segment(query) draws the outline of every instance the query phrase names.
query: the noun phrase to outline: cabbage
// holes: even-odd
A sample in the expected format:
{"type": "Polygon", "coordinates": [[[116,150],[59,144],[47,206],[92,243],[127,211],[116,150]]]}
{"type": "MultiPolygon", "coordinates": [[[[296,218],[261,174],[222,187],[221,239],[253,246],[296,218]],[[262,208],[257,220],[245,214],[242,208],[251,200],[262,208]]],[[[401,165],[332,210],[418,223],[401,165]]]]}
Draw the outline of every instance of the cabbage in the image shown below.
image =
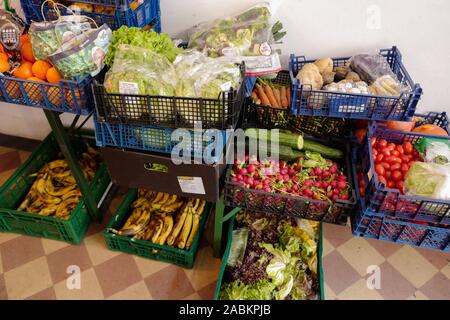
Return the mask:
{"type": "Polygon", "coordinates": [[[405,176],[405,189],[408,194],[426,198],[446,200],[450,200],[450,165],[442,165],[434,163],[415,162],[408,171],[405,176]]]}

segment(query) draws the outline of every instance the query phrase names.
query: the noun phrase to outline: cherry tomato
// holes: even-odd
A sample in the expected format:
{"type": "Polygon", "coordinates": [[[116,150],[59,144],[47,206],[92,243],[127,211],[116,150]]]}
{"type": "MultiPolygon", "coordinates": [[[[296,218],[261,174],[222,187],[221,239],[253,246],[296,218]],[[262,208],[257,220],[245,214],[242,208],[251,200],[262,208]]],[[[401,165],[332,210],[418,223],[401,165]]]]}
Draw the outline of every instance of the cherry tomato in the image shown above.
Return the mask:
{"type": "Polygon", "coordinates": [[[387,183],[386,179],[382,176],[378,176],[378,178],[379,182],[385,184],[383,185],[387,185],[387,183]]]}
{"type": "Polygon", "coordinates": [[[387,187],[390,188],[394,188],[395,186],[395,182],[391,180],[390,179],[387,183],[387,187]]]}
{"type": "Polygon", "coordinates": [[[377,145],[380,149],[381,146],[381,148],[386,147],[386,145],[389,143],[384,139],[382,139],[378,141],[377,145]]]}
{"type": "Polygon", "coordinates": [[[385,148],[383,149],[381,150],[383,151],[381,151],[384,156],[387,157],[391,156],[391,154],[390,150],[389,150],[385,148]]]}
{"type": "Polygon", "coordinates": [[[375,163],[379,163],[383,161],[384,155],[382,154],[378,154],[375,159],[375,163]]]}
{"type": "Polygon", "coordinates": [[[390,164],[389,164],[386,162],[381,162],[379,165],[383,167],[385,170],[389,170],[390,168],[390,164]]]}
{"type": "Polygon", "coordinates": [[[393,151],[395,149],[396,145],[393,143],[388,143],[386,146],[387,149],[391,151],[393,151]]]}
{"type": "Polygon", "coordinates": [[[375,167],[375,171],[378,175],[383,176],[384,176],[385,172],[385,168],[382,165],[378,164],[375,167]]]}
{"type": "Polygon", "coordinates": [[[403,174],[407,174],[405,173],[408,172],[409,168],[408,164],[404,163],[402,164],[400,169],[403,174]]]}
{"type": "Polygon", "coordinates": [[[391,179],[392,172],[389,170],[385,170],[385,172],[384,177],[389,180],[390,179],[391,179]]]}
{"type": "Polygon", "coordinates": [[[394,156],[399,157],[400,156],[400,152],[397,150],[395,149],[391,151],[391,155],[394,156]]]}
{"type": "Polygon", "coordinates": [[[413,148],[413,146],[411,142],[404,142],[403,145],[404,153],[408,155],[412,154],[413,148]]]}
{"type": "Polygon", "coordinates": [[[399,163],[393,163],[392,165],[391,163],[390,169],[391,171],[400,170],[401,166],[401,164],[399,163]]]}
{"type": "Polygon", "coordinates": [[[407,163],[411,160],[411,156],[410,155],[406,155],[404,154],[400,156],[400,160],[401,159],[403,163],[407,163]]]}
{"type": "Polygon", "coordinates": [[[376,137],[372,137],[371,140],[371,146],[374,147],[376,146],[377,141],[376,137]]]}
{"type": "Polygon", "coordinates": [[[397,144],[396,149],[400,154],[404,154],[404,150],[402,145],[398,145],[397,144]]]}
{"type": "Polygon", "coordinates": [[[398,170],[396,170],[392,172],[392,179],[396,181],[400,181],[403,177],[402,172],[398,170]]]}
{"type": "Polygon", "coordinates": [[[399,189],[403,194],[404,188],[404,181],[397,181],[395,184],[396,188],[399,189]]]}
{"type": "Polygon", "coordinates": [[[372,152],[374,158],[375,157],[378,155],[378,150],[377,150],[374,148],[372,148],[372,152]]]}
{"type": "Polygon", "coordinates": [[[391,164],[397,163],[401,163],[402,161],[401,159],[395,156],[390,156],[386,158],[385,157],[385,161],[390,164],[393,165],[391,164]]]}

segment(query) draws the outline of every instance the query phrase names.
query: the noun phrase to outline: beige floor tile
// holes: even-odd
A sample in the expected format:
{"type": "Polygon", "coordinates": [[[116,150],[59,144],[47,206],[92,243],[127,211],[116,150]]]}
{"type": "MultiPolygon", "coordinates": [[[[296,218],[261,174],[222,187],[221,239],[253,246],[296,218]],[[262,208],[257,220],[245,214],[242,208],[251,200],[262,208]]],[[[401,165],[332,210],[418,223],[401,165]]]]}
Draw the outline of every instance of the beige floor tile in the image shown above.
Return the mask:
{"type": "Polygon", "coordinates": [[[20,158],[22,162],[22,163],[26,161],[26,159],[30,156],[31,152],[27,151],[20,150],[19,152],[20,158]]]}
{"type": "Polygon", "coordinates": [[[322,240],[323,248],[322,253],[322,257],[324,257],[335,249],[333,245],[332,245],[324,236],[322,240]]]}
{"type": "Polygon", "coordinates": [[[213,257],[212,247],[206,246],[198,251],[195,263],[194,268],[190,269],[186,269],[185,272],[195,290],[199,290],[212,282],[215,282],[217,279],[220,271],[221,263],[221,259],[217,259],[213,257]]]}
{"type": "Polygon", "coordinates": [[[378,265],[382,264],[386,260],[383,256],[364,239],[359,237],[355,237],[342,245],[336,250],[352,265],[352,267],[362,276],[367,275],[367,268],[371,265],[378,265]]]}
{"type": "Polygon", "coordinates": [[[110,300],[151,300],[152,298],[150,293],[147,288],[147,287],[144,281],[141,281],[117,293],[116,293],[108,298],[110,300]]]}
{"type": "Polygon", "coordinates": [[[376,289],[369,289],[365,279],[361,279],[346,289],[338,295],[338,300],[383,300],[382,296],[378,293],[376,289]]]}
{"type": "Polygon", "coordinates": [[[9,299],[23,299],[39,292],[51,286],[52,282],[46,258],[44,256],[9,271],[4,274],[5,284],[8,294],[9,299]]]}
{"type": "Polygon", "coordinates": [[[66,242],[54,240],[46,239],[41,239],[45,254],[47,255],[58,250],[66,247],[70,245],[71,244],[66,243],[66,242]]]}
{"type": "Polygon", "coordinates": [[[81,278],[81,284],[80,289],[71,289],[67,288],[67,279],[57,283],[54,287],[57,300],[78,300],[87,299],[96,300],[104,298],[103,293],[100,286],[95,273],[94,269],[90,269],[85,271],[80,274],[81,278]]]}
{"type": "Polygon", "coordinates": [[[137,256],[133,256],[134,259],[141,274],[143,278],[147,278],[148,276],[161,270],[169,266],[170,264],[154,260],[148,259],[141,257],[137,256]]]}
{"type": "Polygon", "coordinates": [[[412,296],[407,299],[409,300],[429,300],[429,298],[424,294],[420,291],[419,290],[415,292],[412,296]]]}
{"type": "Polygon", "coordinates": [[[404,246],[391,256],[388,260],[392,266],[417,288],[419,288],[423,285],[435,275],[438,270],[429,262],[418,252],[413,248],[408,246],[404,246]]]}
{"type": "Polygon", "coordinates": [[[444,274],[449,280],[450,278],[450,263],[448,264],[439,271],[444,274]]]}
{"type": "Polygon", "coordinates": [[[120,254],[120,252],[116,251],[109,250],[106,243],[102,233],[96,233],[84,239],[84,243],[86,246],[88,253],[93,265],[98,265],[120,254]]]}
{"type": "Polygon", "coordinates": [[[15,168],[13,169],[1,172],[0,173],[0,185],[1,185],[14,173],[17,168],[15,168]]]}
{"type": "Polygon", "coordinates": [[[10,240],[17,238],[17,237],[21,236],[20,234],[10,233],[0,233],[0,244],[4,243],[10,240]]]}
{"type": "Polygon", "coordinates": [[[3,272],[3,265],[1,251],[0,252],[0,274],[4,273],[3,272]]]}
{"type": "Polygon", "coordinates": [[[325,300],[335,300],[336,296],[336,295],[332,289],[325,283],[324,284],[324,292],[325,300]]]}
{"type": "Polygon", "coordinates": [[[15,150],[17,149],[7,148],[9,147],[0,146],[0,154],[2,154],[10,152],[15,150]]]}
{"type": "Polygon", "coordinates": [[[194,293],[188,296],[183,298],[182,300],[202,300],[201,296],[197,293],[194,293]]]}

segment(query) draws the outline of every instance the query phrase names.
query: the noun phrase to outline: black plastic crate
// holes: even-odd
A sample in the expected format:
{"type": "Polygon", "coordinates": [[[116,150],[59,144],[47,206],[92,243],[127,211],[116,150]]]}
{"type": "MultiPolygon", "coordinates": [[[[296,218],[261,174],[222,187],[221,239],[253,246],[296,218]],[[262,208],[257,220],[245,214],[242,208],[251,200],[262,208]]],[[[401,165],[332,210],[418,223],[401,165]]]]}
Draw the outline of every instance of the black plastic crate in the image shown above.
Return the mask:
{"type": "Polygon", "coordinates": [[[157,125],[163,127],[168,127],[177,128],[184,127],[193,128],[195,122],[201,122],[203,129],[211,128],[224,129],[235,127],[238,121],[244,99],[245,84],[244,77],[245,66],[241,63],[241,81],[238,88],[230,88],[230,90],[221,92],[217,99],[198,98],[194,98],[171,96],[163,96],[112,94],[107,93],[103,85],[96,82],[92,85],[94,95],[95,105],[99,122],[130,124],[157,125]]]}

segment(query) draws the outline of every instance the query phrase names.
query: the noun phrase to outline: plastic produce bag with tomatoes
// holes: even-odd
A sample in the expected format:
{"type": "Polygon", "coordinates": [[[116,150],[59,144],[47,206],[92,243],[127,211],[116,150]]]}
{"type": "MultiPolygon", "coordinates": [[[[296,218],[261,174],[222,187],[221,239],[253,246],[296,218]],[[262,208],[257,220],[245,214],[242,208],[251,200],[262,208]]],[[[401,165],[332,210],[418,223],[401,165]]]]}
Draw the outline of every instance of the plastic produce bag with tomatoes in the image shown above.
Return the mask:
{"type": "Polygon", "coordinates": [[[442,165],[434,163],[415,162],[405,176],[405,190],[407,194],[427,198],[445,200],[450,200],[450,165],[442,165]]]}

